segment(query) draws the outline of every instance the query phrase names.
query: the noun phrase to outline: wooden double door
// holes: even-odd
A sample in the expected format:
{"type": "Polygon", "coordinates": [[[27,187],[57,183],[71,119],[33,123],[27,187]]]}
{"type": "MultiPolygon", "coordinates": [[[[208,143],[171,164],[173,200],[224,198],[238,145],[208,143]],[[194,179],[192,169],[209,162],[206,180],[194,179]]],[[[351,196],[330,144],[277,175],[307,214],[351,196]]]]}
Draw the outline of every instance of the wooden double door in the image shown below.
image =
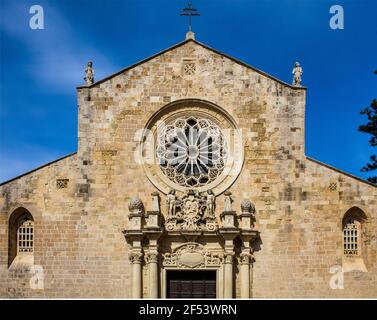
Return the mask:
{"type": "Polygon", "coordinates": [[[167,298],[216,298],[216,271],[167,271],[167,298]]]}

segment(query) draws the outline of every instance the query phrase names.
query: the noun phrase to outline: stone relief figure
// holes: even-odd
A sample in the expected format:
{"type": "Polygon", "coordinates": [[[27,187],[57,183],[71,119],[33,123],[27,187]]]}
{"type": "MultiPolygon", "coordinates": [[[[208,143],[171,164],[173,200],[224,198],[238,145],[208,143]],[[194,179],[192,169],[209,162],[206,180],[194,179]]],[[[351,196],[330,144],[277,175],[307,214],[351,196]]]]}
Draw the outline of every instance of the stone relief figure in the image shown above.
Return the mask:
{"type": "Polygon", "coordinates": [[[168,217],[164,227],[169,231],[196,231],[198,230],[215,231],[217,227],[215,212],[215,196],[211,189],[203,194],[199,193],[198,190],[189,189],[181,196],[176,196],[176,192],[172,190],[167,194],[168,217]]]}
{"type": "Polygon", "coordinates": [[[176,214],[176,199],[175,190],[172,189],[167,196],[167,200],[168,210],[169,217],[174,217],[176,214]]]}
{"type": "Polygon", "coordinates": [[[84,79],[86,83],[86,85],[92,85],[94,82],[94,75],[93,62],[91,61],[89,61],[85,70],[85,75],[84,79]]]}
{"type": "Polygon", "coordinates": [[[293,76],[293,85],[296,86],[301,86],[301,77],[303,72],[302,68],[299,63],[300,62],[296,62],[292,72],[293,76]]]}
{"type": "Polygon", "coordinates": [[[196,230],[198,227],[198,222],[200,221],[202,212],[201,207],[202,206],[201,199],[198,192],[193,190],[188,190],[181,200],[182,204],[181,211],[183,222],[182,229],[187,230],[196,230]]]}
{"type": "Polygon", "coordinates": [[[215,207],[214,209],[215,203],[215,196],[212,190],[208,190],[207,192],[206,203],[206,217],[210,217],[212,218],[214,217],[214,213],[215,207]]]}

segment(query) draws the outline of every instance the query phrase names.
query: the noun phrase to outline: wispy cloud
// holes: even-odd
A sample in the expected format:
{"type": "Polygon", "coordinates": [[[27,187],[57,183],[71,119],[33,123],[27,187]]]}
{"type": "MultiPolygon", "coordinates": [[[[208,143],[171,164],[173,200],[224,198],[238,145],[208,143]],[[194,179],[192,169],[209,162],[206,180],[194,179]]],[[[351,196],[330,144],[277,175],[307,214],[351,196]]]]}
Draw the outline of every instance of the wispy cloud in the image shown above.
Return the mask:
{"type": "Polygon", "coordinates": [[[20,49],[28,53],[29,57],[28,66],[25,70],[28,74],[39,86],[43,90],[54,91],[58,92],[70,90],[76,86],[83,84],[84,69],[86,61],[92,59],[98,68],[96,73],[98,79],[104,77],[116,69],[100,52],[93,43],[87,43],[81,36],[57,10],[50,5],[43,3],[42,6],[44,10],[45,22],[45,30],[32,30],[29,26],[29,20],[31,16],[29,12],[30,4],[24,2],[14,1],[9,1],[2,5],[2,19],[0,19],[0,25],[1,31],[15,39],[19,43],[20,49]]]}

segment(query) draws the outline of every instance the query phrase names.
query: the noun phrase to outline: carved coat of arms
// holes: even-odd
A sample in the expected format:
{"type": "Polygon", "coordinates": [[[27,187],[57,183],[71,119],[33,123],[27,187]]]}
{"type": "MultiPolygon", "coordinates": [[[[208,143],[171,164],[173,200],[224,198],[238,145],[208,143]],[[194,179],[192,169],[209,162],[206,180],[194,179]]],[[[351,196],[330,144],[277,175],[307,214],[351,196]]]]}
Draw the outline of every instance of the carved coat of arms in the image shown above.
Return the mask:
{"type": "Polygon", "coordinates": [[[167,198],[169,212],[166,224],[166,229],[169,231],[199,231],[197,230],[215,231],[217,227],[216,220],[214,213],[215,203],[215,197],[212,191],[208,191],[207,194],[202,195],[192,190],[188,190],[180,199],[176,196],[174,191],[170,192],[167,198]]]}

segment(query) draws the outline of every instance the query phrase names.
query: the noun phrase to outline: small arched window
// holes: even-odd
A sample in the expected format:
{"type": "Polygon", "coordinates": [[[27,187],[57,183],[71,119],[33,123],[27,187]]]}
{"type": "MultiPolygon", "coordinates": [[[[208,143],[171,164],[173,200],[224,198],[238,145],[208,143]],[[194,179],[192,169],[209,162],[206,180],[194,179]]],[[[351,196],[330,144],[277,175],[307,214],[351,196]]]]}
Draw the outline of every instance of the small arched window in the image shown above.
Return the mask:
{"type": "Polygon", "coordinates": [[[22,207],[15,210],[11,215],[9,219],[9,231],[8,254],[8,266],[11,266],[12,263],[17,260],[21,263],[25,264],[32,263],[33,259],[34,247],[34,221],[33,217],[29,211],[22,207]]]}
{"type": "Polygon", "coordinates": [[[17,234],[17,242],[18,253],[27,252],[33,252],[33,238],[34,222],[31,220],[27,219],[19,226],[17,234]]]}
{"type": "Polygon", "coordinates": [[[363,224],[366,220],[366,216],[364,212],[360,209],[356,207],[352,207],[354,208],[349,209],[344,216],[343,221],[343,254],[346,256],[360,256],[362,251],[362,240],[363,224]]]}
{"type": "Polygon", "coordinates": [[[354,256],[355,255],[359,255],[360,251],[359,252],[360,247],[359,243],[360,239],[360,230],[361,232],[360,224],[358,221],[352,218],[348,218],[346,222],[345,223],[343,230],[343,248],[344,254],[349,256],[350,255],[354,256]]]}

